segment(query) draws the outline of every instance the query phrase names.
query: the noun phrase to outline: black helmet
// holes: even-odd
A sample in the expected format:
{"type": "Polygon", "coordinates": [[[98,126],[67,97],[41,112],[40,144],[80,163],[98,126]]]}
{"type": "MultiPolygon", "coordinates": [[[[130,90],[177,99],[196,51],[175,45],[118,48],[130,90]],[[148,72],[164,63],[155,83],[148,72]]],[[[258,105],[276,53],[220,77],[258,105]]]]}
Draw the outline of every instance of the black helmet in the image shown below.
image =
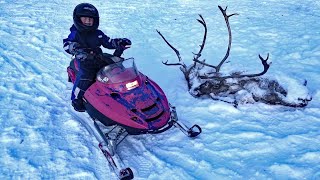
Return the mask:
{"type": "Polygon", "coordinates": [[[98,11],[92,4],[86,3],[81,3],[75,7],[73,14],[73,17],[74,25],[78,31],[82,32],[83,31],[92,31],[97,29],[99,25],[99,15],[98,11]],[[94,21],[92,26],[87,26],[82,23],[80,19],[80,17],[91,17],[95,20],[94,21]]]}

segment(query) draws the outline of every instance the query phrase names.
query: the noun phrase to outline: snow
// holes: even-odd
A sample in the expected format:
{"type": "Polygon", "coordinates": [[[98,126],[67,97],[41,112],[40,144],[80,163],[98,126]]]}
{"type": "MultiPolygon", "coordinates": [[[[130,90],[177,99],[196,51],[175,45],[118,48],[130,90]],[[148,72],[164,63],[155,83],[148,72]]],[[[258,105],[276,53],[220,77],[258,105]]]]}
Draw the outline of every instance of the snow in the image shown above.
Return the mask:
{"type": "MultiPolygon", "coordinates": [[[[176,106],[180,120],[188,125],[199,124],[204,131],[198,138],[190,139],[176,129],[171,129],[161,134],[130,136],[119,147],[119,154],[134,171],[136,179],[320,179],[320,90],[320,31],[319,16],[320,2],[308,0],[303,1],[293,0],[251,1],[168,0],[104,1],[89,1],[99,9],[101,17],[100,29],[112,37],[126,37],[132,40],[133,46],[125,53],[124,57],[135,57],[138,68],[162,87],[171,103],[176,106]],[[201,13],[208,24],[208,38],[202,57],[212,64],[217,64],[224,55],[227,47],[228,35],[223,18],[217,5],[228,6],[227,13],[240,13],[230,18],[233,40],[229,62],[221,70],[226,73],[236,70],[251,72],[259,72],[262,68],[258,58],[259,52],[264,58],[268,52],[273,63],[265,77],[278,80],[295,97],[309,92],[313,99],[306,108],[297,109],[279,106],[273,106],[259,103],[240,105],[236,108],[229,104],[208,99],[195,99],[187,91],[186,83],[178,67],[170,67],[162,65],[161,61],[177,62],[174,52],[163,41],[156,31],[160,30],[169,41],[179,50],[186,64],[191,64],[192,52],[197,52],[203,33],[202,27],[196,20],[201,13]],[[305,79],[308,83],[307,89],[300,88],[305,79]]],[[[116,179],[98,147],[98,142],[92,132],[84,124],[88,117],[83,113],[74,112],[69,99],[72,85],[67,82],[66,68],[71,57],[65,53],[62,47],[62,39],[68,35],[72,20],[72,11],[78,2],[65,0],[45,1],[22,1],[0,0],[0,7],[0,160],[0,179],[116,179]]]]}

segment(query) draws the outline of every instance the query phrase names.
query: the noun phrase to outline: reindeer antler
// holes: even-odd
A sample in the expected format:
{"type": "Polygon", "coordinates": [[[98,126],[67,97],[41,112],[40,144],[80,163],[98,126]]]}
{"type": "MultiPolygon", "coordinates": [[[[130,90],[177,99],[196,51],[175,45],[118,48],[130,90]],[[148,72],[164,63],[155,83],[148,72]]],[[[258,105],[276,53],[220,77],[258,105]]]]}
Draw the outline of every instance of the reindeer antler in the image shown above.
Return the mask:
{"type": "Polygon", "coordinates": [[[229,37],[229,41],[227,51],[224,57],[220,62],[218,65],[218,66],[211,65],[204,62],[200,61],[196,59],[193,60],[195,61],[206,66],[214,68],[216,72],[219,72],[222,65],[224,63],[228,57],[230,52],[232,40],[232,35],[230,26],[229,22],[229,18],[234,15],[239,15],[236,13],[234,13],[230,15],[227,15],[226,10],[227,10],[227,6],[224,10],[221,6],[218,6],[223,15],[227,26],[229,37]]]}
{"type": "Polygon", "coordinates": [[[166,62],[162,62],[163,64],[168,65],[180,65],[184,67],[186,67],[186,66],[183,62],[181,57],[179,51],[171,45],[161,33],[160,31],[156,30],[158,33],[170,48],[173,49],[177,56],[179,61],[179,63],[168,63],[168,59],[166,62]]]}
{"type": "Polygon", "coordinates": [[[237,78],[250,77],[248,78],[260,76],[266,73],[268,70],[272,62],[268,63],[267,62],[269,58],[269,52],[266,58],[267,59],[263,59],[259,53],[259,59],[260,59],[262,64],[264,68],[262,72],[255,74],[246,74],[240,75],[242,74],[236,74],[228,76],[222,76],[224,77],[218,76],[214,76],[208,77],[210,76],[199,76],[199,78],[204,79],[213,79],[217,80],[222,81],[229,78],[237,78]]]}
{"type": "Polygon", "coordinates": [[[207,28],[206,23],[204,19],[200,13],[199,15],[201,19],[197,19],[198,22],[203,25],[204,29],[204,33],[203,40],[201,45],[199,45],[200,47],[200,49],[198,53],[192,53],[196,56],[193,58],[193,62],[194,61],[198,62],[196,61],[202,62],[198,60],[201,55],[202,51],[203,51],[206,40],[207,34],[207,28]]]}
{"type": "Polygon", "coordinates": [[[200,19],[197,19],[197,21],[203,25],[205,29],[205,30],[202,43],[200,46],[200,49],[198,53],[192,53],[195,55],[193,59],[195,62],[193,65],[188,68],[183,62],[179,52],[176,48],[171,45],[162,34],[160,31],[156,30],[158,33],[166,43],[176,54],[178,58],[179,62],[177,63],[168,63],[168,61],[164,62],[162,62],[163,64],[168,66],[175,65],[179,65],[181,66],[180,69],[184,74],[186,80],[188,84],[188,89],[191,89],[192,84],[190,78],[190,74],[195,67],[197,61],[201,62],[203,62],[198,60],[201,55],[203,49],[206,41],[207,31],[207,27],[204,18],[199,13],[200,19]]]}
{"type": "MultiPolygon", "coordinates": [[[[220,10],[224,17],[228,31],[229,40],[228,43],[228,47],[225,55],[218,65],[216,66],[209,64],[204,61],[205,60],[201,61],[199,59],[204,48],[205,42],[206,44],[207,30],[207,26],[205,21],[203,17],[199,13],[200,19],[196,19],[204,28],[204,34],[203,38],[202,43],[200,46],[200,49],[198,53],[193,53],[194,55],[193,60],[194,62],[192,66],[187,67],[182,60],[179,51],[171,45],[161,33],[157,30],[158,33],[171,49],[173,49],[177,56],[179,61],[178,63],[168,63],[168,61],[162,63],[169,66],[173,65],[177,65],[181,66],[180,69],[184,74],[186,80],[187,80],[189,91],[191,88],[192,84],[190,80],[190,75],[196,66],[197,63],[201,64],[205,66],[210,67],[215,69],[215,73],[219,72],[221,67],[227,59],[229,56],[231,48],[232,40],[232,35],[229,20],[229,18],[235,15],[239,14],[235,13],[228,15],[227,12],[227,7],[224,8],[224,9],[220,6],[218,6],[220,10]]],[[[267,61],[269,57],[269,53],[266,59],[263,59],[259,54],[259,57],[261,61],[264,68],[264,69],[261,73],[253,74],[246,74],[242,75],[236,74],[220,77],[222,76],[210,76],[210,74],[200,75],[197,73],[198,78],[203,79],[213,79],[217,80],[221,82],[226,79],[231,78],[253,77],[260,76],[264,74],[268,71],[269,68],[271,63],[268,64],[267,61]]]]}
{"type": "MultiPolygon", "coordinates": [[[[229,56],[231,48],[232,40],[232,35],[229,20],[230,17],[235,15],[239,15],[238,13],[234,13],[229,15],[227,15],[227,6],[224,10],[221,6],[218,6],[220,10],[223,15],[227,26],[229,38],[228,46],[227,51],[224,57],[221,61],[217,66],[215,66],[196,60],[195,61],[206,66],[214,68],[217,71],[215,72],[219,72],[221,67],[226,60],[229,56]]],[[[260,76],[266,73],[268,70],[271,64],[271,63],[268,64],[267,62],[269,58],[269,54],[268,54],[266,59],[263,59],[260,54],[259,57],[261,61],[264,68],[264,69],[261,73],[253,74],[246,74],[242,75],[236,74],[228,76],[221,77],[219,76],[213,76],[209,77],[204,75],[203,76],[199,76],[199,78],[204,79],[213,79],[217,80],[222,81],[229,78],[234,78],[251,77],[255,77],[260,76]]]]}

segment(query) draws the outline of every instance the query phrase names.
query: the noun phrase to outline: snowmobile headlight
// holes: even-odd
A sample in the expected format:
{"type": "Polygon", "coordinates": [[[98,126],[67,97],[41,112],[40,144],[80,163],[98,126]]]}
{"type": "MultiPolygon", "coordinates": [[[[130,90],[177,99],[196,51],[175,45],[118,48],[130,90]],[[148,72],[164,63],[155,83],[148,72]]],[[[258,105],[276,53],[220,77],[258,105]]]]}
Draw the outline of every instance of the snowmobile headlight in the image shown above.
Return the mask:
{"type": "Polygon", "coordinates": [[[97,76],[97,80],[103,83],[109,82],[108,81],[109,79],[105,76],[102,78],[101,76],[97,76]]]}
{"type": "Polygon", "coordinates": [[[126,86],[127,90],[130,90],[135,88],[139,86],[138,82],[136,79],[135,81],[127,83],[126,86]]]}

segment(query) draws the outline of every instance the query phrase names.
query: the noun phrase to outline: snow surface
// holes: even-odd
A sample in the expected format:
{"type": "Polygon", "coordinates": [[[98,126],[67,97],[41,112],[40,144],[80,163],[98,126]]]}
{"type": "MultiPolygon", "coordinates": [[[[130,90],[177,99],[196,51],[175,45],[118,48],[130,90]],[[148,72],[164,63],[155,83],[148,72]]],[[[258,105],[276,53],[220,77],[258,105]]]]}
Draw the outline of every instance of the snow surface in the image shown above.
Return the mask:
{"type": "MultiPolygon", "coordinates": [[[[125,52],[125,57],[135,57],[138,68],[158,83],[162,87],[171,103],[176,106],[181,121],[188,125],[199,124],[204,131],[198,138],[190,139],[175,128],[158,135],[142,135],[128,137],[118,149],[125,162],[133,169],[136,179],[314,179],[320,179],[320,75],[320,27],[319,18],[320,2],[312,0],[231,1],[185,0],[138,0],[132,1],[118,0],[116,1],[89,1],[99,9],[101,17],[100,29],[112,37],[127,37],[133,41],[132,48],[125,52]],[[308,80],[308,88],[313,99],[306,108],[298,109],[267,105],[258,103],[251,105],[240,105],[237,109],[226,103],[193,98],[187,91],[186,83],[178,67],[169,67],[162,65],[162,61],[176,62],[177,58],[174,53],[157,34],[156,29],[160,30],[165,36],[180,52],[186,64],[191,64],[192,52],[197,52],[203,33],[202,27],[196,20],[199,14],[203,15],[208,25],[208,38],[202,57],[212,64],[217,64],[225,54],[228,38],[227,29],[217,5],[228,6],[228,13],[239,13],[240,15],[229,18],[233,34],[233,41],[229,63],[223,66],[223,73],[240,69],[249,72],[258,72],[262,69],[258,56],[260,52],[264,57],[268,52],[273,63],[265,77],[277,79],[293,93],[297,95],[305,93],[294,85],[308,80]]],[[[66,68],[71,57],[62,50],[62,39],[68,35],[72,20],[72,11],[78,2],[66,0],[45,1],[41,0],[20,1],[0,0],[0,174],[0,179],[116,179],[98,147],[98,141],[83,123],[87,117],[84,113],[75,112],[69,102],[72,85],[67,82],[66,68]]]]}

